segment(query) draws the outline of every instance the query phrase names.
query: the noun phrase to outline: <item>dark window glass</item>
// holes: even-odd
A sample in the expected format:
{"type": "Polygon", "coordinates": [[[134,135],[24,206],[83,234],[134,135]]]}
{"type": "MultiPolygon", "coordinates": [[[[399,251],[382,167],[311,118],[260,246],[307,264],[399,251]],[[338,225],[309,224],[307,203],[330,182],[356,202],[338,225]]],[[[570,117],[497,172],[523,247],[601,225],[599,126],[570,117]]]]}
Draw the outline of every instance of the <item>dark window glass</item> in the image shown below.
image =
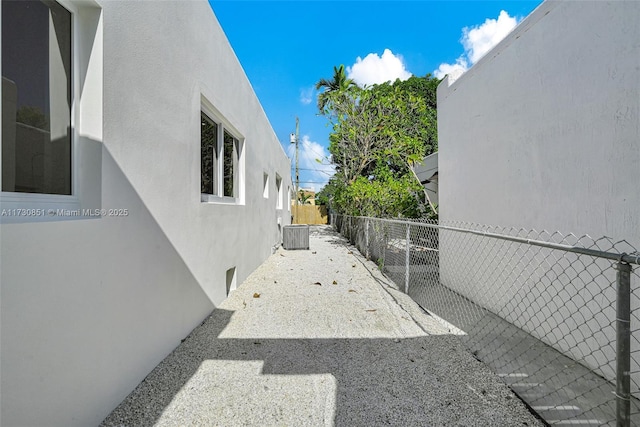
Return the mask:
{"type": "Polygon", "coordinates": [[[71,194],[71,24],[71,14],[56,2],[23,0],[19,1],[2,1],[2,191],[13,192],[55,194],[71,194]]]}
{"type": "Polygon", "coordinates": [[[201,193],[215,195],[217,190],[216,179],[218,149],[217,151],[217,137],[218,129],[216,124],[208,117],[205,114],[201,114],[201,193]]]}
{"type": "Polygon", "coordinates": [[[224,191],[224,196],[231,197],[235,197],[236,195],[234,191],[237,187],[237,166],[239,154],[238,152],[239,146],[239,141],[225,131],[224,134],[224,149],[223,147],[224,155],[224,179],[223,183],[224,191]]]}
{"type": "Polygon", "coordinates": [[[282,207],[283,202],[282,183],[282,179],[278,176],[276,176],[276,180],[277,194],[276,208],[281,209],[282,207]]]}

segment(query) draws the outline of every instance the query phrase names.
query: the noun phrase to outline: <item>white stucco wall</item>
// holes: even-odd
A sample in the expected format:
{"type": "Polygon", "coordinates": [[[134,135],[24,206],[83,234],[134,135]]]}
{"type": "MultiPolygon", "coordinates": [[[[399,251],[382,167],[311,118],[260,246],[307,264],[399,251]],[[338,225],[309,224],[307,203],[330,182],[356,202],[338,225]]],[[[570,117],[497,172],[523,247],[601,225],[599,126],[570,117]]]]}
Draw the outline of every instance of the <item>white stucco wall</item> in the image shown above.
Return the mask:
{"type": "Polygon", "coordinates": [[[291,187],[290,164],[207,1],[81,2],[74,16],[87,15],[87,19],[77,24],[92,37],[78,37],[79,51],[86,59],[78,74],[79,109],[76,121],[76,175],[88,178],[75,186],[82,206],[129,210],[127,217],[115,217],[8,221],[0,225],[1,331],[1,425],[89,426],[98,424],[214,307],[226,298],[226,271],[235,266],[238,285],[271,253],[272,247],[280,242],[278,219],[282,226],[291,222],[286,201],[276,210],[276,174],[283,178],[284,187],[291,187]],[[244,140],[245,166],[245,205],[200,202],[200,114],[203,96],[244,140]],[[270,174],[269,198],[263,198],[263,173],[270,174]]]}
{"type": "Polygon", "coordinates": [[[638,136],[640,96],[640,25],[640,4],[636,2],[545,2],[495,48],[449,87],[445,79],[438,89],[438,112],[441,182],[441,219],[582,233],[619,238],[632,238],[640,235],[640,192],[636,190],[640,177],[640,147],[638,136]]]}
{"type": "MultiPolygon", "coordinates": [[[[438,87],[439,166],[440,172],[440,220],[446,223],[461,221],[472,223],[590,235],[594,237],[609,236],[615,240],[624,239],[640,248],[640,142],[638,138],[640,123],[640,4],[634,1],[618,2],[589,2],[545,2],[481,60],[452,84],[446,79],[438,87]]],[[[518,276],[518,272],[532,273],[531,254],[522,249],[515,254],[499,254],[482,265],[482,274],[467,271],[459,252],[466,248],[455,247],[456,237],[447,234],[441,238],[442,281],[464,295],[484,295],[485,299],[479,303],[497,313],[522,303],[524,296],[539,295],[539,299],[518,309],[526,313],[511,312],[513,322],[571,355],[594,367],[601,366],[600,373],[611,378],[613,347],[594,352],[595,346],[615,337],[593,332],[609,327],[613,308],[608,305],[602,314],[598,301],[616,300],[610,282],[616,279],[613,269],[589,283],[589,277],[610,266],[591,265],[572,285],[571,280],[584,265],[580,262],[570,269],[571,256],[557,264],[544,262],[530,278],[518,276]],[[591,348],[576,346],[570,334],[596,340],[591,348]],[[591,311],[578,315],[575,308],[585,300],[591,311]],[[544,273],[545,266],[569,275],[544,273]],[[519,280],[527,289],[509,287],[519,280]],[[555,300],[557,296],[573,300],[573,304],[555,300]],[[558,322],[570,319],[564,326],[558,322]]],[[[488,241],[483,247],[491,254],[491,245],[488,241]]]]}

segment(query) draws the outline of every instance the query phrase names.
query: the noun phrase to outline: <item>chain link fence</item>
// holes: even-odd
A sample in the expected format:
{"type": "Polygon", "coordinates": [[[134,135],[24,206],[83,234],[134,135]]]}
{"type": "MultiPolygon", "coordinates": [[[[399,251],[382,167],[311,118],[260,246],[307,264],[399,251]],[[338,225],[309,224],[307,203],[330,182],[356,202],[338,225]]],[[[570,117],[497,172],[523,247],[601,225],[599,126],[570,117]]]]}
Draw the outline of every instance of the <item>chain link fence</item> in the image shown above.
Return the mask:
{"type": "Polygon", "coordinates": [[[337,216],[330,218],[333,226],[370,259],[401,289],[454,333],[460,335],[471,352],[499,376],[550,425],[640,425],[640,267],[640,253],[626,241],[522,229],[491,227],[465,223],[450,223],[337,216]]]}

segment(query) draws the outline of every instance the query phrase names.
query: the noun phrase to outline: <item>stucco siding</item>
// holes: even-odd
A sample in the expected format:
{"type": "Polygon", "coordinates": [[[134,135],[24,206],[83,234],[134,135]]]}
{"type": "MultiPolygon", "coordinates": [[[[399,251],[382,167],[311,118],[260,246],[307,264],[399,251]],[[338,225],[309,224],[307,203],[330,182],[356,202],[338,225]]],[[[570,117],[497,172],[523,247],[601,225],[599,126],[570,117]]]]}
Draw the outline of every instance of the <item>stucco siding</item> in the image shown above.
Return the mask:
{"type": "Polygon", "coordinates": [[[640,145],[638,141],[640,89],[640,6],[636,1],[623,2],[545,2],[470,70],[449,86],[446,80],[438,87],[440,159],[439,164],[442,174],[440,189],[441,219],[582,233],[619,238],[640,236],[640,193],[636,190],[640,177],[640,145]]]}
{"type": "MultiPolygon", "coordinates": [[[[509,35],[473,67],[452,84],[447,78],[438,87],[439,171],[440,220],[446,223],[459,221],[538,231],[528,235],[535,239],[542,230],[627,240],[637,247],[640,243],[640,142],[638,138],[640,125],[640,7],[638,2],[549,2],[542,4],[509,35]]],[[[486,299],[476,302],[571,356],[589,365],[610,380],[615,372],[613,346],[607,346],[614,338],[600,334],[593,338],[599,343],[589,348],[589,340],[576,344],[570,334],[589,338],[607,326],[601,319],[614,320],[613,306],[601,307],[580,325],[572,321],[580,307],[567,301],[583,301],[585,294],[595,300],[616,301],[611,284],[615,279],[613,271],[598,275],[609,265],[592,265],[581,276],[586,287],[571,282],[572,274],[545,274],[545,268],[579,272],[592,261],[575,262],[573,255],[538,267],[527,266],[527,253],[503,253],[482,262],[483,275],[469,270],[460,253],[466,248],[455,247],[455,236],[445,233],[441,237],[441,281],[464,296],[485,295],[486,299]],[[553,314],[547,317],[527,307],[527,313],[508,312],[512,300],[516,306],[526,293],[540,296],[535,305],[553,314]],[[526,288],[518,289],[513,284],[524,279],[516,277],[522,268],[536,272],[526,279],[526,288]],[[603,352],[593,351],[605,345],[603,352]]],[[[486,238],[479,248],[492,247],[486,238]]]]}
{"type": "Polygon", "coordinates": [[[285,188],[291,185],[290,164],[241,66],[206,1],[121,2],[107,1],[91,5],[100,24],[101,62],[100,72],[86,71],[88,78],[78,86],[81,93],[97,92],[103,101],[97,104],[87,97],[79,113],[75,168],[90,168],[97,177],[77,186],[81,202],[86,199],[101,209],[128,209],[124,217],[38,219],[0,224],[2,370],[0,420],[1,425],[89,426],[98,424],[165,356],[227,296],[226,271],[235,267],[237,285],[272,253],[272,248],[281,242],[279,226],[291,222],[288,209],[276,209],[275,175],[282,177],[285,188]],[[229,128],[244,141],[244,199],[242,203],[201,203],[200,186],[200,115],[203,96],[214,107],[229,128]],[[263,197],[263,173],[269,173],[271,186],[268,199],[263,197]],[[87,152],[90,162],[80,162],[87,152]]]}

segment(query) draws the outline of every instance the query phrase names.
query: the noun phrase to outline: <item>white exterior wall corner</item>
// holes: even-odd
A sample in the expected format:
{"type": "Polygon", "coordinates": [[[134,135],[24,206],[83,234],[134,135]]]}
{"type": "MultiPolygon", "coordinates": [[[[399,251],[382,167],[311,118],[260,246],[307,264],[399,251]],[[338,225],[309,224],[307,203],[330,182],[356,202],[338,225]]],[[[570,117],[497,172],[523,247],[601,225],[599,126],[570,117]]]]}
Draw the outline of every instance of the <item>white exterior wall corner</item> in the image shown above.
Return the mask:
{"type": "MultiPolygon", "coordinates": [[[[438,86],[438,103],[440,220],[444,222],[462,221],[472,223],[590,235],[595,238],[608,235],[615,240],[626,239],[636,248],[640,247],[640,85],[640,1],[590,2],[549,1],[543,3],[509,35],[466,73],[450,85],[447,79],[438,86]]],[[[503,301],[518,297],[514,289],[497,289],[490,279],[482,283],[469,281],[474,277],[456,253],[464,248],[454,247],[453,238],[441,235],[441,280],[468,297],[475,292],[489,297],[482,304],[497,313],[506,310],[503,301]]],[[[613,280],[614,272],[610,271],[602,281],[590,283],[589,293],[596,295],[613,280]]],[[[555,314],[539,330],[531,332],[544,340],[548,329],[559,327],[555,314]]],[[[599,372],[610,379],[612,374],[611,354],[606,354],[602,360],[592,360],[593,364],[609,363],[599,372]]],[[[499,265],[500,260],[494,259],[495,265],[484,265],[485,271],[509,271],[509,266],[499,265]]],[[[587,323],[579,333],[589,337],[600,326],[587,323]]],[[[553,286],[569,285],[559,279],[553,286]]],[[[570,354],[572,350],[560,348],[570,354]]]]}
{"type": "Polygon", "coordinates": [[[128,217],[0,224],[1,341],[0,425],[96,426],[226,295],[226,271],[235,266],[238,285],[271,254],[272,248],[281,241],[279,226],[291,223],[287,209],[276,210],[275,190],[263,199],[263,171],[268,171],[274,183],[276,173],[290,185],[290,163],[207,1],[196,1],[129,2],[101,1],[101,48],[102,74],[88,71],[92,78],[80,90],[94,94],[82,108],[78,126],[91,122],[80,142],[92,145],[87,156],[97,162],[98,180],[84,184],[82,197],[96,198],[103,209],[128,208],[128,217]],[[244,141],[245,201],[241,206],[200,202],[200,123],[201,95],[208,99],[244,141]],[[102,96],[101,128],[96,126],[95,96],[102,96]]]}

